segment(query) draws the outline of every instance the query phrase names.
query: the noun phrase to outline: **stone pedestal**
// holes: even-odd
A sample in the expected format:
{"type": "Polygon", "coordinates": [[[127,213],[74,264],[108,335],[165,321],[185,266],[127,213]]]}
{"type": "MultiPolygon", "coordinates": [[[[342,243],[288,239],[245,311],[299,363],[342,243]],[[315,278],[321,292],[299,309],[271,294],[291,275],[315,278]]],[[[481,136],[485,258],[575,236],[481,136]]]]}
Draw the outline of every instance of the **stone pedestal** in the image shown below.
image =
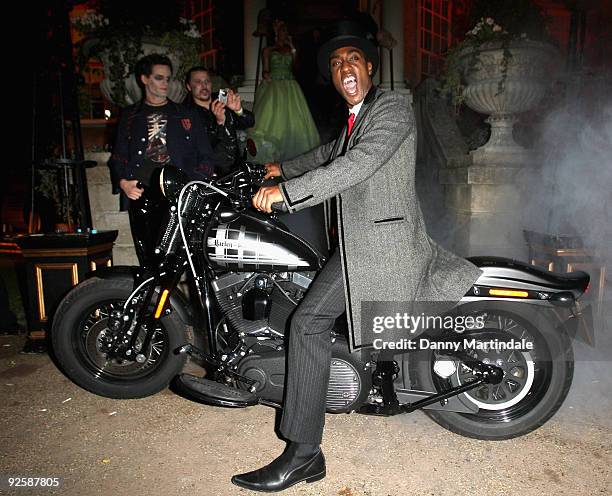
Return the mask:
{"type": "Polygon", "coordinates": [[[113,256],[115,265],[138,265],[138,260],[134,248],[129,223],[128,212],[119,212],[119,195],[113,195],[109,169],[107,165],[110,153],[103,152],[101,153],[86,153],[86,159],[96,161],[98,166],[87,169],[87,179],[93,227],[98,230],[118,230],[118,235],[114,247],[113,256]]]}
{"type": "Polygon", "coordinates": [[[421,201],[425,206],[424,213],[428,221],[428,229],[442,244],[463,257],[481,255],[510,257],[525,260],[527,255],[523,239],[523,185],[535,172],[533,158],[529,156],[519,164],[511,161],[504,162],[505,153],[491,153],[484,162],[477,159],[469,150],[447,103],[437,95],[435,83],[426,81],[416,91],[416,109],[418,133],[417,176],[427,183],[419,192],[421,201]]]}
{"type": "Polygon", "coordinates": [[[440,183],[445,186],[445,205],[455,216],[457,229],[453,245],[459,253],[471,256],[486,255],[525,259],[526,253],[522,236],[521,192],[517,182],[522,173],[520,168],[496,165],[488,166],[472,164],[466,167],[440,169],[440,183]]]}

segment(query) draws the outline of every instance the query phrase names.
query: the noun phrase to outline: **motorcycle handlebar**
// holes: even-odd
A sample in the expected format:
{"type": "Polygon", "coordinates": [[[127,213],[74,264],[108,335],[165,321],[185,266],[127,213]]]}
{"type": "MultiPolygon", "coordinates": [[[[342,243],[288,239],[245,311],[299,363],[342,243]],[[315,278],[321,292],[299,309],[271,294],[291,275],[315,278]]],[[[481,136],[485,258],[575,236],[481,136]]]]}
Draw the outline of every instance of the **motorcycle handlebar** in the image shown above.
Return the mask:
{"type": "Polygon", "coordinates": [[[275,211],[283,213],[288,213],[288,209],[285,203],[286,202],[276,202],[271,204],[271,207],[273,211],[275,211]]]}
{"type": "MultiPolygon", "coordinates": [[[[255,184],[261,184],[263,178],[267,172],[266,166],[260,164],[244,163],[241,169],[233,171],[222,177],[214,179],[213,183],[220,188],[229,192],[230,188],[230,184],[232,184],[235,177],[241,173],[241,170],[248,173],[248,175],[255,184]]],[[[288,213],[289,211],[285,202],[277,202],[270,205],[273,211],[281,213],[288,213]]],[[[245,203],[250,205],[251,200],[250,196],[245,203]]],[[[246,200],[244,197],[242,200],[246,200]]]]}

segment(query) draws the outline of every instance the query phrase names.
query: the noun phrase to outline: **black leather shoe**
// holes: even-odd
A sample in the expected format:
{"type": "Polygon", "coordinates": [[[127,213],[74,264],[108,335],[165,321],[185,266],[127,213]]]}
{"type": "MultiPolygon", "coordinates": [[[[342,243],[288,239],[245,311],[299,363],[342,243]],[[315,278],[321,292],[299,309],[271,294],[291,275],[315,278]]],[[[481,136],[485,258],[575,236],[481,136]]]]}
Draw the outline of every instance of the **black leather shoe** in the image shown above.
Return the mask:
{"type": "Polygon", "coordinates": [[[268,492],[275,492],[284,490],[302,481],[313,482],[323,479],[326,474],[325,459],[320,448],[313,452],[302,454],[298,443],[290,443],[286,451],[268,465],[258,470],[233,476],[231,482],[235,485],[255,491],[268,492]]]}

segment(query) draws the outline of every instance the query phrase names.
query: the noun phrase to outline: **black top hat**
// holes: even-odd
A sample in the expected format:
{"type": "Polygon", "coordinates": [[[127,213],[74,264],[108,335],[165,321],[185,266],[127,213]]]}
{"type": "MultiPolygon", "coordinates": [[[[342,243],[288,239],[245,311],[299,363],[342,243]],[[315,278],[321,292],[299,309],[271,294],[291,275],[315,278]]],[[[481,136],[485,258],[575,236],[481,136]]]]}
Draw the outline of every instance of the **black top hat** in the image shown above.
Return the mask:
{"type": "Polygon", "coordinates": [[[372,62],[372,76],[374,76],[378,67],[379,61],[379,57],[374,36],[370,33],[361,25],[353,21],[347,20],[343,20],[334,24],[328,31],[325,42],[321,46],[318,52],[318,64],[319,70],[323,77],[328,78],[330,73],[329,66],[329,58],[332,52],[339,48],[350,46],[358,48],[364,52],[368,61],[372,62]]]}

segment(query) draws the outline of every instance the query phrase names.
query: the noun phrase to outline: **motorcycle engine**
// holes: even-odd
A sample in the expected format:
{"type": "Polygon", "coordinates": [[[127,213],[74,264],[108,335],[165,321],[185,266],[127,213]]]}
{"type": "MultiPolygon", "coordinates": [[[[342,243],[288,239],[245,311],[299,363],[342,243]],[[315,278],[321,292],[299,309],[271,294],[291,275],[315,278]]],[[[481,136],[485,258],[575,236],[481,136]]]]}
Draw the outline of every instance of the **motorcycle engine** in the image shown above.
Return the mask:
{"type": "Polygon", "coordinates": [[[232,328],[238,332],[250,337],[270,337],[274,336],[282,338],[285,334],[290,316],[314,278],[315,272],[265,274],[261,273],[237,273],[231,272],[216,278],[212,283],[219,303],[232,328]],[[261,310],[265,307],[267,309],[263,316],[261,310]],[[253,316],[257,318],[247,318],[253,316]]]}
{"type": "MultiPolygon", "coordinates": [[[[263,399],[280,404],[283,397],[286,354],[284,336],[288,328],[291,314],[304,295],[314,277],[314,272],[297,272],[269,274],[232,272],[220,276],[213,281],[213,287],[220,305],[232,329],[238,333],[243,344],[242,350],[249,350],[244,354],[235,354],[237,373],[257,380],[257,394],[263,399]]],[[[357,356],[349,354],[347,343],[335,334],[334,340],[326,405],[327,411],[331,413],[349,412],[360,406],[366,400],[371,388],[371,374],[357,356]]]]}
{"type": "MultiPolygon", "coordinates": [[[[346,413],[357,409],[365,402],[372,386],[371,373],[355,354],[349,354],[346,341],[336,336],[332,346],[332,355],[330,367],[330,375],[326,399],[326,411],[330,413],[346,413]]],[[[264,343],[257,343],[252,347],[253,352],[239,362],[237,372],[241,375],[257,380],[256,389],[259,397],[268,401],[281,404],[283,398],[285,378],[285,350],[267,347],[264,343]]]]}

